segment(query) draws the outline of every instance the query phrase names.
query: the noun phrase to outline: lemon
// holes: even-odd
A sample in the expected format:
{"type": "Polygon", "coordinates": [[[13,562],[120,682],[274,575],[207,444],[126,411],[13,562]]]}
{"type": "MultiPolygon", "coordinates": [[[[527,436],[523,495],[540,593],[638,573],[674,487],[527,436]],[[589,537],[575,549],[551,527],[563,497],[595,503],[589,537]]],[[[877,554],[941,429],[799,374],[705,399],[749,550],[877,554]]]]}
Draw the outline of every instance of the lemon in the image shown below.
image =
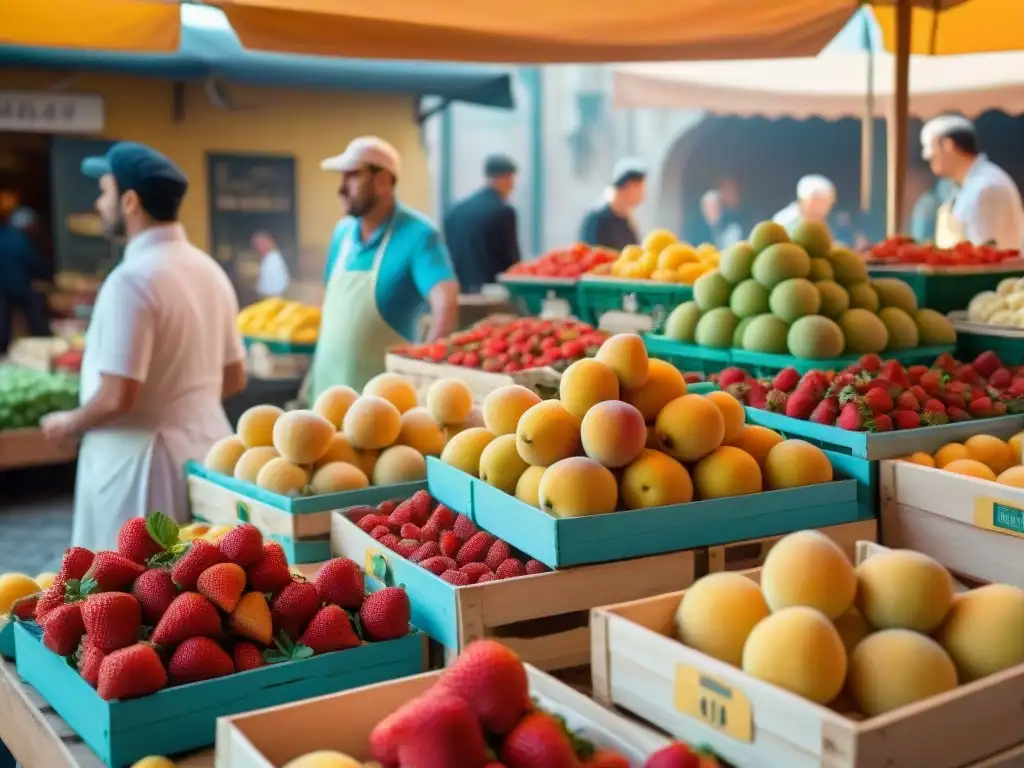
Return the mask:
{"type": "Polygon", "coordinates": [[[39,584],[27,575],[20,573],[5,573],[0,576],[0,614],[10,613],[13,603],[24,597],[35,594],[41,591],[39,584]]]}
{"type": "Polygon", "coordinates": [[[34,580],[42,590],[46,590],[50,588],[57,576],[57,574],[53,572],[44,572],[37,575],[34,580]]]}

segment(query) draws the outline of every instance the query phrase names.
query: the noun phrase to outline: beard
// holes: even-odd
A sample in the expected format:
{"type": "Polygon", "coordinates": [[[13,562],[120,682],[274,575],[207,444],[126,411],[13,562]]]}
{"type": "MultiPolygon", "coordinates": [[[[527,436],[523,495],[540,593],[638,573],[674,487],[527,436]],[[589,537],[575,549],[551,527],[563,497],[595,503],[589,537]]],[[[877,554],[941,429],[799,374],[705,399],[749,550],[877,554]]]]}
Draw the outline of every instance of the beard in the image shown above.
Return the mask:
{"type": "Polygon", "coordinates": [[[125,236],[126,232],[125,221],[122,214],[119,210],[112,218],[103,217],[104,230],[104,234],[107,239],[114,241],[121,241],[125,236]]]}
{"type": "Polygon", "coordinates": [[[359,217],[363,216],[374,208],[378,201],[378,197],[374,193],[370,193],[360,198],[346,198],[349,215],[355,217],[359,217]]]}

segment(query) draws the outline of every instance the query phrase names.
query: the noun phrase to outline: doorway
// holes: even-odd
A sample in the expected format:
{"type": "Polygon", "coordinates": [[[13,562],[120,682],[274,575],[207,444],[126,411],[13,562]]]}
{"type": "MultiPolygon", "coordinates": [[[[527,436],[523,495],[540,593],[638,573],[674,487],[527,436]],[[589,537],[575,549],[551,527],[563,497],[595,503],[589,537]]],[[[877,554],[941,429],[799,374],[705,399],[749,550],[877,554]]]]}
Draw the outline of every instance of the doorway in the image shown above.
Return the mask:
{"type": "Polygon", "coordinates": [[[54,268],[52,187],[51,164],[51,142],[49,136],[34,134],[12,133],[0,133],[0,221],[6,221],[12,211],[20,207],[27,207],[36,214],[37,222],[33,237],[43,259],[52,273],[54,268]]]}

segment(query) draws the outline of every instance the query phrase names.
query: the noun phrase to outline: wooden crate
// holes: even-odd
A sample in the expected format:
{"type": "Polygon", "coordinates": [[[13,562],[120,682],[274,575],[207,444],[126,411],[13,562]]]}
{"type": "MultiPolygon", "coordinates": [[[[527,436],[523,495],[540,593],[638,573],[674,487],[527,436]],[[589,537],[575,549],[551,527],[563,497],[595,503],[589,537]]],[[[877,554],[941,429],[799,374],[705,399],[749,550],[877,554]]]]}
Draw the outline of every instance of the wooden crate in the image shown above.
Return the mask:
{"type": "MultiPolygon", "coordinates": [[[[771,548],[786,535],[780,535],[736,542],[707,548],[707,572],[732,571],[744,570],[760,567],[771,548]]],[[[878,541],[878,520],[871,519],[840,525],[825,527],[818,529],[842,547],[851,561],[855,556],[857,541],[878,541]]]]}
{"type": "MultiPolygon", "coordinates": [[[[369,760],[367,743],[369,735],[378,722],[406,702],[430,689],[441,675],[434,672],[404,679],[222,719],[218,723],[216,750],[218,768],[280,768],[296,757],[315,750],[337,750],[359,760],[369,760]]],[[[668,744],[666,738],[600,706],[590,699],[540,671],[527,665],[531,694],[545,710],[564,716],[571,730],[599,746],[618,750],[628,758],[633,768],[639,768],[648,754],[668,744]]]]}
{"type": "MultiPolygon", "coordinates": [[[[368,589],[380,589],[385,583],[369,577],[383,568],[386,582],[403,584],[412,602],[412,623],[445,647],[448,659],[476,639],[492,637],[513,648],[527,662],[545,670],[565,669],[590,663],[590,630],[587,611],[615,599],[630,600],[688,586],[694,579],[694,555],[688,551],[569,569],[457,588],[379,544],[343,513],[334,513],[331,537],[332,554],[346,556],[365,566],[368,589]]],[[[354,520],[366,513],[352,512],[354,520]]]]}
{"type": "Polygon", "coordinates": [[[561,376],[559,372],[552,368],[539,368],[508,374],[491,372],[460,366],[417,360],[389,353],[385,357],[386,371],[407,377],[418,390],[421,402],[425,402],[425,394],[430,385],[439,379],[452,378],[460,380],[467,384],[473,393],[475,403],[479,406],[491,391],[510,384],[519,384],[535,391],[543,397],[548,397],[557,392],[561,376]]]}
{"type": "Polygon", "coordinates": [[[972,581],[1008,583],[1024,588],[1024,490],[901,461],[882,461],[880,472],[882,499],[882,539],[888,546],[913,549],[929,554],[955,573],[972,581]]]}
{"type": "Polygon", "coordinates": [[[33,427],[0,431],[0,469],[4,471],[31,467],[62,464],[74,461],[78,452],[78,442],[73,440],[61,441],[52,441],[47,439],[40,428],[33,427]]]}
{"type": "MultiPolygon", "coordinates": [[[[738,768],[752,768],[769,765],[790,768],[961,768],[986,761],[1001,751],[1014,751],[1024,744],[1024,664],[878,717],[858,721],[772,685],[749,677],[736,667],[711,658],[679,643],[674,636],[674,616],[685,592],[676,593],[599,609],[592,612],[592,668],[595,699],[605,704],[618,706],[690,743],[705,743],[738,768]],[[700,713],[717,713],[713,719],[700,713]]],[[[858,562],[885,548],[861,541],[856,549],[858,562]]],[[[754,581],[760,580],[760,568],[743,573],[754,581]]],[[[1010,755],[1008,765],[1020,765],[1018,756],[1010,755]]]]}

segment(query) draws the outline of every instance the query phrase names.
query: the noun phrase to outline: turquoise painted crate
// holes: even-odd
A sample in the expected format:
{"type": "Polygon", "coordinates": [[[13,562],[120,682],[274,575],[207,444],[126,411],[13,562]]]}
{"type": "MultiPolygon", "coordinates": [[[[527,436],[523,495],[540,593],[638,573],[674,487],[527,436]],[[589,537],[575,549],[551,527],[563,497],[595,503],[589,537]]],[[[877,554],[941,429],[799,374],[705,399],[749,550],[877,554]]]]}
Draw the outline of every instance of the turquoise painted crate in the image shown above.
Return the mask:
{"type": "MultiPolygon", "coordinates": [[[[730,363],[743,368],[756,376],[768,376],[788,367],[795,367],[801,374],[813,370],[831,371],[840,370],[859,361],[860,355],[843,356],[827,360],[807,360],[788,355],[773,354],[754,352],[738,349],[730,349],[730,363]]],[[[955,352],[955,345],[933,346],[883,353],[884,359],[897,359],[906,366],[917,364],[929,365],[942,354],[955,352]]]]}
{"type": "Polygon", "coordinates": [[[873,516],[866,506],[861,506],[860,485],[856,479],[841,479],[828,484],[768,492],[747,496],[568,519],[558,519],[434,459],[428,459],[428,478],[433,496],[444,503],[456,493],[464,498],[466,485],[472,500],[470,516],[477,525],[552,568],[558,568],[628,559],[774,535],[804,529],[842,524],[873,516]]]}
{"type": "Polygon", "coordinates": [[[713,382],[707,381],[703,381],[690,384],[687,385],[687,393],[692,394],[707,394],[719,389],[717,385],[713,382]]]}
{"type": "Polygon", "coordinates": [[[305,497],[290,497],[268,491],[208,469],[196,462],[188,462],[185,469],[191,513],[194,518],[213,524],[253,523],[268,537],[282,544],[291,563],[322,562],[330,557],[330,516],[332,511],[357,506],[375,506],[384,500],[409,498],[417,491],[426,488],[426,482],[422,481],[386,486],[373,486],[359,490],[305,497]]]}
{"type": "Polygon", "coordinates": [[[56,712],[109,768],[122,768],[150,754],[171,755],[214,745],[216,718],[274,706],[418,674],[426,669],[425,635],[418,631],[398,640],[367,644],[361,647],[273,665],[212,680],[168,688],[147,697],[106,702],[64,659],[43,647],[39,625],[22,623],[15,627],[18,675],[41,694],[56,712]]]}
{"type": "Polygon", "coordinates": [[[583,276],[577,286],[579,318],[596,326],[604,314],[611,311],[628,311],[652,317],[655,330],[660,330],[668,316],[679,304],[689,301],[693,298],[693,286],[673,283],[663,283],[647,280],[632,280],[594,276],[583,276]]]}
{"type": "Polygon", "coordinates": [[[713,348],[681,342],[659,334],[644,334],[644,341],[649,355],[670,363],[682,371],[693,371],[708,374],[718,372],[732,364],[730,350],[713,348]]]}
{"type": "Polygon", "coordinates": [[[499,283],[506,288],[520,313],[527,316],[536,316],[541,313],[545,299],[559,299],[567,302],[573,315],[577,315],[578,303],[577,280],[566,278],[550,278],[515,276],[498,276],[499,283]]]}
{"type": "Polygon", "coordinates": [[[15,659],[15,649],[14,628],[17,621],[7,618],[0,618],[0,656],[9,659],[15,659]]]}

